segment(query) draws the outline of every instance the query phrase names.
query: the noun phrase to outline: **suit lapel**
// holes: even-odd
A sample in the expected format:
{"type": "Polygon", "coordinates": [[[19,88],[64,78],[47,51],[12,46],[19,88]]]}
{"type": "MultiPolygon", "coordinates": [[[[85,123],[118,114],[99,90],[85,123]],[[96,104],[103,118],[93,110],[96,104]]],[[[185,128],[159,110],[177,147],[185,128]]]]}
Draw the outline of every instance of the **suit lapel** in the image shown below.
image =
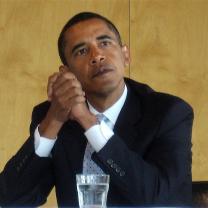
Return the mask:
{"type": "Polygon", "coordinates": [[[119,115],[116,123],[114,129],[115,133],[119,135],[124,141],[128,146],[132,146],[131,145],[134,140],[134,139],[138,137],[138,128],[139,122],[141,118],[141,104],[138,95],[133,92],[131,88],[127,85],[127,87],[128,91],[126,100],[122,109],[119,115]]]}
{"type": "MultiPolygon", "coordinates": [[[[132,85],[130,88],[127,82],[127,90],[128,88],[127,98],[121,111],[119,115],[116,123],[114,127],[114,132],[120,136],[129,147],[132,143],[138,137],[139,129],[139,125],[141,118],[141,104],[139,99],[139,95],[134,91],[132,89],[132,85]]],[[[84,134],[84,129],[76,122],[69,121],[65,124],[60,132],[60,134],[66,155],[68,161],[75,173],[81,173],[83,168],[83,162],[84,156],[87,140],[84,134]]]]}
{"type": "Polygon", "coordinates": [[[85,136],[84,135],[84,130],[79,124],[75,122],[69,121],[64,126],[60,136],[62,137],[62,144],[63,144],[66,155],[68,161],[70,166],[75,173],[81,173],[83,168],[83,162],[84,154],[86,146],[87,141],[85,136]]]}

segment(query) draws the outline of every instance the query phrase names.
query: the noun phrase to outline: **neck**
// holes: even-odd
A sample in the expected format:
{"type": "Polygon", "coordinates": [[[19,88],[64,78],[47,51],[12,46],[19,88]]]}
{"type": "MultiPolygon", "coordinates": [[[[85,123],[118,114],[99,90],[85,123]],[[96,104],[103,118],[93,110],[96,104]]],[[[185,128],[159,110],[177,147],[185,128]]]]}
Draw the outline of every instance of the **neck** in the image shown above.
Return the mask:
{"type": "Polygon", "coordinates": [[[123,81],[118,87],[116,90],[114,90],[106,92],[94,94],[89,96],[88,94],[87,97],[87,98],[90,103],[97,111],[102,112],[103,112],[114,104],[121,96],[124,90],[125,83],[123,81]]]}

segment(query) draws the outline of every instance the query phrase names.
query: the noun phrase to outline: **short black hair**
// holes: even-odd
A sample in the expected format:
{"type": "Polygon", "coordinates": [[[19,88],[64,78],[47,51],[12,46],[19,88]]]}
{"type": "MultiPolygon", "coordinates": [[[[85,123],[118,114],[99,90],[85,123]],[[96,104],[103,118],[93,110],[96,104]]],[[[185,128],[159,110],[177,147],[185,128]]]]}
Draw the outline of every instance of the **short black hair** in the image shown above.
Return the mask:
{"type": "Polygon", "coordinates": [[[103,20],[109,28],[110,30],[114,32],[117,38],[119,45],[122,46],[122,44],[121,37],[119,32],[113,23],[105,17],[100,15],[96,13],[90,12],[82,12],[80,13],[79,13],[74,16],[66,23],[61,32],[58,39],[58,49],[59,55],[61,60],[64,65],[68,65],[67,64],[64,52],[65,50],[66,43],[64,35],[67,30],[74,25],[82,21],[95,18],[103,20]]]}

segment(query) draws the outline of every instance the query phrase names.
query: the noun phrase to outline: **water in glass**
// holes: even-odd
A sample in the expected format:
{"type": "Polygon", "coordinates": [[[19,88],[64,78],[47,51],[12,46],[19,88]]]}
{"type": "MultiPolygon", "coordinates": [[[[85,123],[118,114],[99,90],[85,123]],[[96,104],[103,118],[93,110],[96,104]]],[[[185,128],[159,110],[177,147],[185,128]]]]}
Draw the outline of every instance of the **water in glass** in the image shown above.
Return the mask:
{"type": "Polygon", "coordinates": [[[78,195],[80,208],[104,208],[106,207],[107,195],[109,187],[109,184],[105,183],[89,184],[81,184],[77,183],[77,185],[78,195]]]}

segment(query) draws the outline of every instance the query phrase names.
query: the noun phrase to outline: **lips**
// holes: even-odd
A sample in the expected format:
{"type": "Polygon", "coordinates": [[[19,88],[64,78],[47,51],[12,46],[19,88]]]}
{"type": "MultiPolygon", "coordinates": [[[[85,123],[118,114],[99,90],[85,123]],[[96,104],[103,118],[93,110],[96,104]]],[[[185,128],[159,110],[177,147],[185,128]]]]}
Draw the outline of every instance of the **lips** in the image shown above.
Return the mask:
{"type": "Polygon", "coordinates": [[[108,65],[104,65],[106,66],[101,66],[95,70],[95,72],[92,77],[93,78],[94,78],[105,75],[106,74],[113,71],[113,67],[112,67],[108,65]]]}

